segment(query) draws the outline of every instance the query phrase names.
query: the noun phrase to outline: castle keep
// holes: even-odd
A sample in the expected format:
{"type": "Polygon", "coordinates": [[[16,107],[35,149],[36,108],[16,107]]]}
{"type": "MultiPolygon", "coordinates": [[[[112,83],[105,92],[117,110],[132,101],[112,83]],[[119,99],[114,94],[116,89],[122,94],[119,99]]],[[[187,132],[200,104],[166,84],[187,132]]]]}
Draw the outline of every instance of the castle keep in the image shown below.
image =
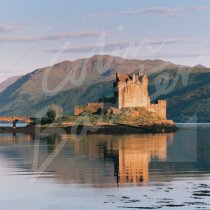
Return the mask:
{"type": "Polygon", "coordinates": [[[114,82],[115,96],[118,108],[122,108],[139,107],[148,107],[150,103],[150,99],[148,93],[148,79],[146,75],[142,75],[138,74],[129,75],[117,73],[116,76],[116,82],[114,82]]]}
{"type": "Polygon", "coordinates": [[[166,105],[166,100],[158,100],[157,103],[153,104],[151,102],[148,91],[148,78],[146,75],[142,74],[134,74],[130,75],[118,73],[116,75],[116,80],[113,84],[114,92],[114,97],[112,98],[104,98],[99,100],[98,103],[88,103],[88,105],[83,107],[81,106],[76,106],[74,111],[76,115],[80,115],[82,112],[87,111],[92,113],[96,113],[102,109],[109,108],[113,108],[117,114],[118,110],[129,108],[143,108],[147,110],[148,111],[155,113],[162,119],[166,119],[166,105]]]}

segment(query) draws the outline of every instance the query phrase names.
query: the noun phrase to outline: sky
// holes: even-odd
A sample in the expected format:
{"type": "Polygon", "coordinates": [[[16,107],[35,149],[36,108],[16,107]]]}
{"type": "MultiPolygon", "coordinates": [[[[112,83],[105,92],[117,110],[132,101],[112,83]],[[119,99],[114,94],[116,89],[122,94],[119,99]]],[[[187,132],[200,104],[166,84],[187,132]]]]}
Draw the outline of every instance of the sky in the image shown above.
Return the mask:
{"type": "Polygon", "coordinates": [[[6,1],[0,0],[0,82],[12,76],[25,74],[33,71],[39,68],[55,64],[64,60],[72,60],[89,57],[95,54],[107,54],[119,56],[131,59],[160,59],[183,65],[192,66],[200,64],[210,67],[210,0],[108,0],[104,1],[100,0],[61,0],[8,0],[6,1]]]}

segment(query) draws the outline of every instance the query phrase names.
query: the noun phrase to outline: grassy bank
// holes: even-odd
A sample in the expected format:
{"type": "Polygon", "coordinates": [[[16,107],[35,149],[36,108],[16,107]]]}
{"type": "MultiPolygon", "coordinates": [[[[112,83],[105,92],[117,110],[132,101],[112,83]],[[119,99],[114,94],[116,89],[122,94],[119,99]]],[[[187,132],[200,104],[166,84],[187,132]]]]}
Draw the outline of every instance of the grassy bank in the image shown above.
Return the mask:
{"type": "Polygon", "coordinates": [[[61,124],[62,125],[95,125],[93,126],[100,125],[106,125],[121,124],[125,124],[135,126],[140,126],[145,125],[149,126],[158,125],[174,125],[173,121],[165,119],[161,119],[157,114],[150,112],[143,108],[128,108],[126,109],[122,109],[120,113],[116,114],[106,113],[107,114],[100,113],[102,114],[96,114],[84,113],[80,116],[66,116],[62,119],[61,124]]]}

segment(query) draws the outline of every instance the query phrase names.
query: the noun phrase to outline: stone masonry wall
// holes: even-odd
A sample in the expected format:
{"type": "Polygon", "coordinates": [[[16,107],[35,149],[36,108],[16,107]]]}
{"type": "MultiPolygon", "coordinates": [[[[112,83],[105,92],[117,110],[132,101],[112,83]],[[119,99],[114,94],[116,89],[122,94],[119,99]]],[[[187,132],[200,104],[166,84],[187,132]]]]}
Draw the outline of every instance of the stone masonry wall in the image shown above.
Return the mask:
{"type": "Polygon", "coordinates": [[[98,112],[99,110],[104,108],[104,103],[88,103],[88,105],[86,106],[75,106],[74,110],[74,114],[78,116],[79,114],[80,116],[83,112],[87,112],[93,114],[98,112]]]}
{"type": "Polygon", "coordinates": [[[89,112],[94,114],[95,113],[99,110],[104,108],[104,103],[102,102],[100,103],[88,103],[87,107],[88,111],[89,112]]]}
{"type": "Polygon", "coordinates": [[[149,109],[147,110],[153,112],[157,114],[163,119],[167,119],[167,112],[166,114],[167,105],[166,100],[157,100],[159,101],[155,104],[150,104],[147,109],[149,109]]]}
{"type": "Polygon", "coordinates": [[[77,116],[82,114],[85,110],[86,109],[82,106],[75,106],[74,109],[74,114],[77,116]]]}

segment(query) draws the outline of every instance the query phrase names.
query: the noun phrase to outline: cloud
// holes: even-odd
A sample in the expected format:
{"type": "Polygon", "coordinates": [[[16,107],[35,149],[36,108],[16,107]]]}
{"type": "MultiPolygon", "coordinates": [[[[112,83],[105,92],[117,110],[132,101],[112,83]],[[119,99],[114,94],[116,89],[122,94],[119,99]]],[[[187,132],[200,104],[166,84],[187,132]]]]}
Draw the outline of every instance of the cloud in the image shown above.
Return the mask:
{"type": "Polygon", "coordinates": [[[150,8],[138,10],[132,10],[117,12],[109,12],[97,13],[93,13],[86,15],[89,17],[98,17],[102,16],[106,17],[113,16],[128,16],[151,15],[168,16],[179,16],[187,14],[187,10],[177,8],[159,7],[152,7],[154,8],[150,8]]]}
{"type": "Polygon", "coordinates": [[[123,15],[153,15],[170,16],[178,16],[186,14],[186,10],[173,8],[159,7],[154,7],[156,8],[151,8],[140,10],[134,10],[121,12],[118,14],[123,15]]]}
{"type": "Polygon", "coordinates": [[[56,34],[45,36],[44,36],[39,40],[50,40],[65,39],[71,38],[75,39],[80,38],[97,37],[102,35],[106,35],[105,34],[104,32],[85,32],[81,33],[81,32],[79,33],[72,33],[60,34],[56,34]]]}
{"type": "Polygon", "coordinates": [[[67,39],[71,39],[69,38],[75,39],[82,38],[97,37],[103,35],[107,35],[103,32],[82,32],[78,33],[72,33],[54,34],[42,36],[20,36],[4,37],[0,37],[0,43],[24,43],[28,42],[45,41],[53,41],[67,39]]]}
{"type": "Polygon", "coordinates": [[[157,54],[150,56],[143,56],[145,60],[146,59],[151,58],[155,59],[159,59],[174,58],[186,58],[201,57],[209,57],[210,55],[210,54],[202,53],[177,53],[179,54],[175,53],[157,53],[157,54]]]}
{"type": "Polygon", "coordinates": [[[17,30],[20,28],[18,27],[7,25],[0,25],[0,33],[8,32],[17,30]]]}
{"type": "Polygon", "coordinates": [[[105,52],[116,51],[124,49],[135,49],[133,50],[140,48],[144,45],[150,47],[151,47],[154,45],[166,45],[171,44],[190,43],[195,42],[194,40],[186,39],[168,39],[164,40],[150,40],[130,41],[123,41],[115,42],[104,44],[88,45],[90,46],[75,47],[64,49],[55,49],[44,51],[50,53],[55,53],[59,51],[61,51],[64,53],[89,53],[97,50],[105,52]]]}
{"type": "Polygon", "coordinates": [[[193,10],[198,11],[210,11],[210,6],[196,6],[192,7],[193,10]]]}

